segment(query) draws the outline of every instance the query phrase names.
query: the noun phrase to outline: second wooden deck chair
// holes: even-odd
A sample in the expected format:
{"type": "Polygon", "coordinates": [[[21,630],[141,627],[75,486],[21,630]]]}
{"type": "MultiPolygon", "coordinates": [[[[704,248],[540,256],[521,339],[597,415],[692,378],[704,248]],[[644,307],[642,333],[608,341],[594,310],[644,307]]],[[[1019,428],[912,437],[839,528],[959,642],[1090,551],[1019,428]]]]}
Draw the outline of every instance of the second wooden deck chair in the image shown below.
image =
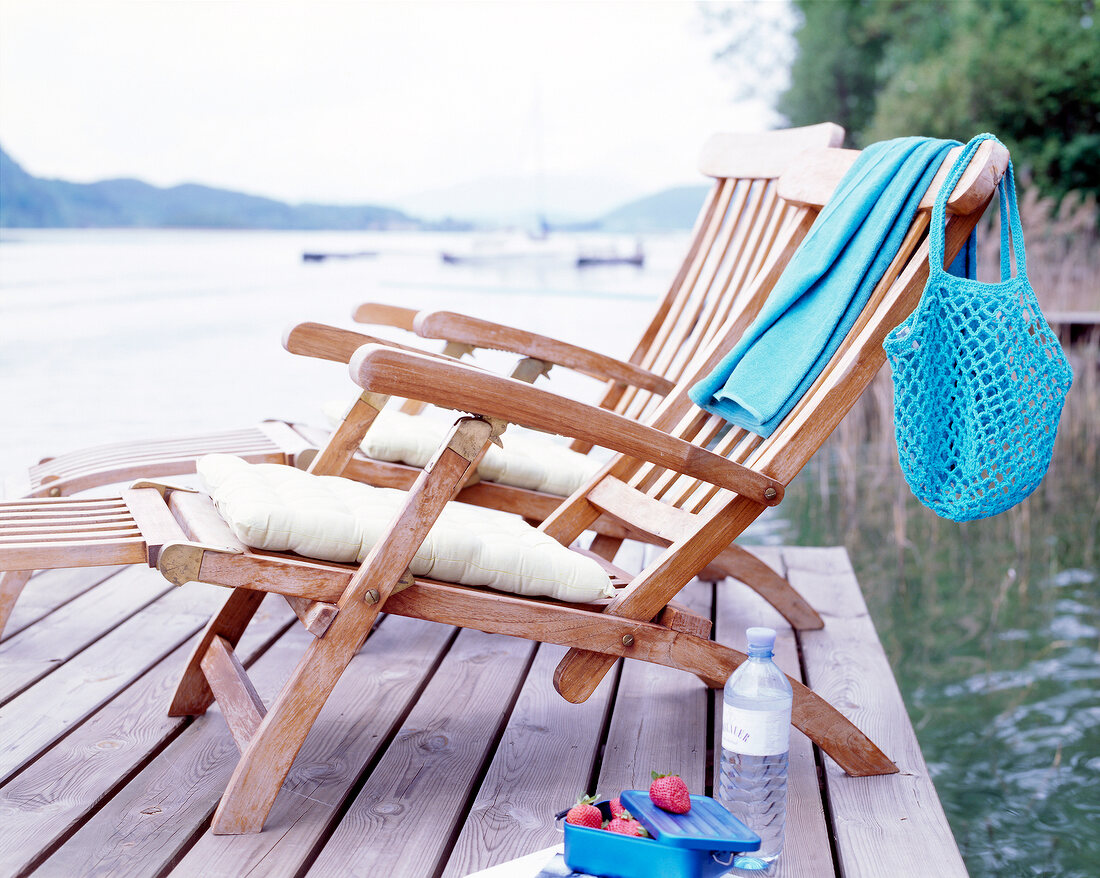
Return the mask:
{"type": "MultiPolygon", "coordinates": [[[[415,331],[421,338],[445,341],[444,353],[459,356],[479,348],[506,350],[523,358],[512,376],[532,381],[555,365],[609,382],[602,406],[637,419],[676,384],[691,360],[721,324],[735,297],[774,251],[790,243],[790,206],[776,195],[775,180],[807,150],[841,145],[844,130],[831,122],[811,126],[759,133],[714,135],[705,145],[698,166],[714,182],[698,215],[684,259],[628,361],[537,334],[450,312],[423,312],[375,302],[358,306],[353,314],[358,321],[415,331]]],[[[328,432],[275,420],[249,428],[162,440],[138,440],[86,449],[46,458],[30,469],[21,497],[65,497],[88,489],[154,475],[163,476],[193,473],[195,460],[207,453],[235,453],[257,462],[294,463],[305,451],[317,452],[328,432]]],[[[319,325],[303,323],[286,343],[291,353],[339,360],[348,343],[342,340],[335,351],[319,325]]],[[[471,502],[522,504],[529,517],[541,520],[561,499],[532,491],[509,498],[507,491],[481,490],[467,499],[471,502]]],[[[378,484],[391,477],[394,467],[374,466],[364,457],[356,470],[378,484]]],[[[379,339],[362,335],[359,344],[379,339]]]]}
{"type": "MultiPolygon", "coordinates": [[[[583,701],[620,656],[688,670],[717,688],[744,656],[709,640],[707,623],[669,606],[679,590],[766,508],[781,501],[784,489],[857,399],[885,359],[881,340],[916,306],[927,274],[927,211],[917,217],[863,313],[823,372],[768,439],[734,429],[715,443],[723,425],[691,405],[686,389],[723,357],[751,320],[782,268],[777,260],[763,271],[749,296],[689,375],[661,405],[649,426],[460,363],[368,344],[353,355],[349,373],[364,392],[363,405],[353,407],[313,465],[314,473],[339,473],[375,414],[370,393],[397,395],[477,413],[459,420],[443,446],[401,501],[383,534],[357,565],[320,561],[242,545],[207,495],[155,485],[135,486],[105,514],[121,532],[93,534],[63,522],[35,521],[35,501],[0,505],[0,516],[25,516],[0,543],[0,568],[68,566],[110,556],[106,563],[146,560],[174,583],[213,582],[233,589],[195,647],[172,703],[172,714],[201,714],[216,698],[242,755],[213,819],[216,834],[259,831],[319,710],[381,611],[569,646],[555,677],[555,687],[568,701],[583,701]],[[602,513],[668,546],[637,575],[627,576],[603,562],[617,588],[610,601],[582,604],[517,596],[417,577],[409,569],[421,544],[506,421],[606,445],[620,454],[562,504],[539,528],[562,546],[569,545],[602,513]],[[323,619],[304,655],[270,708],[262,703],[232,651],[267,591],[286,595],[306,621],[323,619]]],[[[797,683],[793,722],[852,775],[892,773],[894,763],[835,709],[797,683]]],[[[951,196],[946,237],[949,259],[959,250],[994,193],[1008,154],[991,144],[982,147],[951,196]]],[[[841,150],[821,155],[807,178],[790,181],[794,200],[820,205],[854,156],[841,150]]]]}
{"type": "MultiPolygon", "coordinates": [[[[685,258],[627,362],[543,336],[449,312],[422,313],[385,304],[368,304],[355,309],[356,320],[416,331],[425,339],[443,339],[445,354],[458,355],[480,348],[504,349],[521,357],[511,374],[531,382],[554,366],[573,369],[609,382],[601,406],[638,420],[681,378],[692,357],[704,346],[728,314],[738,294],[773,253],[795,247],[806,228],[790,222],[795,210],[776,195],[776,178],[808,149],[840,146],[844,130],[830,122],[812,126],[754,134],[714,135],[703,148],[699,169],[715,181],[702,207],[685,258]]],[[[307,466],[327,438],[327,429],[269,420],[254,427],[157,441],[132,441],[76,451],[46,459],[30,469],[23,497],[63,497],[101,486],[140,479],[194,473],[197,459],[208,453],[232,453],[251,461],[307,466]]],[[[733,575],[760,586],[795,628],[821,627],[820,617],[788,584],[754,556],[734,548],[716,561],[715,576],[733,575]]],[[[460,498],[465,502],[515,512],[534,522],[542,521],[561,501],[563,494],[472,478],[460,498]]],[[[353,350],[375,338],[306,322],[289,331],[284,345],[294,354],[346,362],[353,350]]],[[[375,485],[408,488],[416,479],[420,468],[392,460],[378,461],[357,452],[344,475],[375,485]]],[[[0,633],[32,571],[0,573],[0,633]]],[[[603,535],[594,549],[611,558],[626,532],[606,517],[594,525],[603,535]]],[[[575,444],[573,448],[588,453],[591,445],[575,444]]]]}

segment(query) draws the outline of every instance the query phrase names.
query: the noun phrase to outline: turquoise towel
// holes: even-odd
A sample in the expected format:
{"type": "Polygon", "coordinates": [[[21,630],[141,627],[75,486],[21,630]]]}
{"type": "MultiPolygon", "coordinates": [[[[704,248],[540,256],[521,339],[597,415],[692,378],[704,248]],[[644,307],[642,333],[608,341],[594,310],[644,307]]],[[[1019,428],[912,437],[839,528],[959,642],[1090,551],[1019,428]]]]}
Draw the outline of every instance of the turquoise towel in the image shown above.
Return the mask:
{"type": "MultiPolygon", "coordinates": [[[[691,388],[688,395],[702,408],[764,437],[770,434],[811,385],[849,331],[898,248],[916,212],[919,202],[955,141],[910,137],[873,144],[861,152],[790,262],[758,316],[735,347],[711,374],[691,388]]],[[[973,248],[951,267],[957,274],[962,260],[967,277],[973,277],[973,248]]]]}

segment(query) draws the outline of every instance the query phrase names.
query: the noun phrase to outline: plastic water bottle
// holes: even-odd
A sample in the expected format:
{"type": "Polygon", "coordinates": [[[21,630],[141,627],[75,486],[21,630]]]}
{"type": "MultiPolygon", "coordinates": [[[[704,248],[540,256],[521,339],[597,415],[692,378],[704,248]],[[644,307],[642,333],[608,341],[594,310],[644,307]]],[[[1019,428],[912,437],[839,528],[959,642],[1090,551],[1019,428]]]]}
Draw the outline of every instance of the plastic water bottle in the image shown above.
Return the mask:
{"type": "Polygon", "coordinates": [[[716,797],[727,809],[761,837],[760,851],[738,854],[732,865],[744,870],[765,870],[778,858],[782,848],[785,824],[790,727],[793,693],[789,681],[772,660],[776,632],[768,628],[748,628],[748,659],[730,677],[724,687],[723,727],[719,785],[716,797]]]}

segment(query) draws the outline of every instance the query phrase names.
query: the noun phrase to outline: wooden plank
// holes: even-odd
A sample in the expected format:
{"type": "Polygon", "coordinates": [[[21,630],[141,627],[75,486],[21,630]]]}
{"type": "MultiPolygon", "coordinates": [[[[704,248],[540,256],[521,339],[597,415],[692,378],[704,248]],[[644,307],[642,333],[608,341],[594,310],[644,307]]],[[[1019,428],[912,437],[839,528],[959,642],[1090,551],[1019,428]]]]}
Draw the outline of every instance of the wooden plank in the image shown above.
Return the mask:
{"type": "MultiPolygon", "coordinates": [[[[206,826],[238,758],[236,749],[216,706],[193,723],[45,863],[46,874],[133,876],[161,874],[183,855],[177,874],[222,875],[295,875],[329,825],[342,798],[415,698],[436,657],[450,639],[452,630],[426,623],[401,620],[385,635],[385,621],[363,651],[354,659],[322,715],[273,813],[272,831],[243,837],[213,836],[206,826]],[[194,848],[187,849],[203,829],[194,848]]],[[[249,669],[258,691],[270,698],[313,638],[295,625],[249,669]]]]}
{"type": "MultiPolygon", "coordinates": [[[[477,629],[490,633],[509,634],[522,631],[525,637],[598,652],[611,666],[618,656],[658,663],[708,676],[716,682],[722,682],[733,667],[732,656],[709,641],[686,637],[655,624],[607,614],[593,605],[571,605],[548,601],[538,602],[518,596],[421,580],[393,597],[387,603],[388,610],[392,613],[477,629]]],[[[599,679],[589,681],[593,690],[599,679]]],[[[575,703],[584,699],[568,698],[575,703]]]]}
{"type": "Polygon", "coordinates": [[[22,591],[9,618],[0,640],[6,640],[56,611],[67,603],[111,577],[126,567],[98,567],[94,568],[61,568],[39,572],[33,575],[22,591]]]}
{"type": "MultiPolygon", "coordinates": [[[[196,719],[128,785],[116,792],[38,868],[37,873],[49,876],[146,876],[158,873],[166,862],[173,860],[208,819],[239,755],[219,709],[215,707],[196,719]],[[152,777],[161,782],[154,795],[149,793],[147,785],[152,777]]],[[[262,695],[272,695],[311,635],[294,626],[253,665],[254,681],[262,695]]]]}
{"type": "Polygon", "coordinates": [[[475,782],[495,744],[534,651],[532,642],[464,629],[384,756],[372,773],[308,873],[314,876],[388,876],[392,878],[419,878],[433,874],[440,859],[446,856],[475,782]]]}
{"type": "MultiPolygon", "coordinates": [[[[652,772],[680,774],[692,793],[703,793],[706,786],[707,744],[707,688],[700,680],[683,672],[656,665],[626,660],[623,665],[614,703],[614,710],[597,785],[600,796],[613,797],[625,789],[648,789],[652,772]]],[[[679,593],[678,600],[695,612],[709,616],[712,590],[709,585],[693,581],[679,593]]]]}
{"type": "MultiPolygon", "coordinates": [[[[83,875],[160,875],[180,859],[177,875],[289,875],[301,873],[325,838],[345,796],[372,760],[381,758],[351,810],[372,828],[343,827],[351,842],[312,874],[441,874],[450,878],[553,844],[538,810],[564,791],[576,796],[575,780],[593,760],[582,750],[599,747],[598,721],[575,721],[577,710],[599,714],[595,700],[617,683],[613,676],[585,706],[566,705],[544,682],[561,650],[541,646],[497,747],[493,743],[510,699],[498,667],[516,660],[454,655],[453,664],[425,690],[388,757],[377,756],[435,659],[417,652],[417,638],[390,626],[407,625],[437,631],[444,642],[452,629],[392,616],[386,618],[345,673],[299,757],[263,834],[233,838],[201,834],[237,755],[217,709],[192,722],[163,716],[175,671],[188,652],[182,645],[11,778],[0,793],[0,874],[83,875]],[[485,692],[505,706],[492,717],[478,713],[485,692]],[[389,860],[369,860],[392,843],[404,849],[389,860]],[[419,861],[412,854],[426,839],[435,849],[419,861]],[[412,692],[401,708],[395,686],[412,692]],[[371,863],[360,873],[347,871],[361,860],[371,863]]],[[[903,775],[883,778],[849,779],[824,757],[829,803],[836,820],[836,855],[844,875],[918,874],[925,863],[935,862],[937,874],[965,874],[884,656],[842,550],[785,550],[795,584],[828,613],[825,631],[802,633],[802,648],[816,689],[841,706],[899,762],[903,775]],[[911,755],[886,742],[900,728],[911,755]]],[[[684,708],[671,717],[657,698],[676,703],[699,682],[682,672],[668,672],[680,683],[667,696],[653,690],[649,680],[623,679],[618,692],[623,721],[611,730],[603,764],[607,775],[647,774],[665,747],[679,754],[695,720],[683,721],[690,711],[705,725],[706,709],[684,708]],[[657,714],[635,721],[649,706],[657,714]]],[[[787,846],[774,875],[836,875],[811,746],[793,729],[787,846]]],[[[716,638],[739,648],[749,624],[768,624],[780,631],[779,664],[797,677],[798,659],[781,620],[763,601],[739,583],[725,582],[718,589],[716,638]]],[[[251,673],[264,694],[274,691],[310,638],[296,627],[251,673]]],[[[245,661],[257,648],[256,629],[269,625],[262,609],[237,651],[245,661]]],[[[26,706],[45,718],[64,704],[65,692],[26,706]]],[[[266,600],[283,626],[292,618],[279,598],[266,600]]],[[[206,589],[217,603],[225,591],[195,584],[161,599],[206,589]]],[[[628,661],[648,678],[663,669],[628,661]]],[[[694,584],[681,595],[699,613],[694,584]]],[[[156,579],[152,570],[129,571],[156,579]]],[[[509,638],[523,652],[532,646],[509,638]]],[[[782,559],[763,552],[774,567],[782,559]]]]}
{"type": "Polygon", "coordinates": [[[65,663],[91,643],[147,606],[171,588],[162,578],[150,576],[146,568],[131,567],[106,580],[102,585],[80,596],[50,616],[48,623],[35,626],[0,644],[0,663],[4,670],[0,683],[0,704],[65,663]]]}
{"type": "MultiPolygon", "coordinates": [[[[118,787],[191,720],[167,716],[166,708],[179,672],[189,653],[189,644],[183,644],[119,694],[0,789],[0,872],[19,875],[34,865],[62,839],[75,830],[102,803],[109,799],[118,787]]],[[[238,646],[238,654],[249,664],[293,619],[280,597],[272,596],[265,601],[238,646]]],[[[226,736],[216,714],[209,722],[215,735],[226,736]]],[[[40,712],[51,710],[53,705],[45,703],[38,708],[40,712]]]]}
{"type": "Polygon", "coordinates": [[[838,860],[844,877],[923,874],[932,863],[938,876],[965,876],[967,872],[936,793],[901,696],[844,549],[787,549],[784,553],[792,583],[820,608],[827,624],[823,630],[802,632],[801,643],[812,688],[838,706],[880,745],[899,766],[900,774],[884,777],[855,778],[844,775],[831,759],[823,757],[838,860]]]}
{"type": "MultiPolygon", "coordinates": [[[[335,815],[364,770],[392,737],[397,724],[409,710],[456,632],[452,627],[389,616],[383,620],[341,678],[290,773],[283,794],[277,799],[264,832],[242,836],[219,836],[205,830],[171,874],[175,876],[227,876],[262,876],[266,878],[297,875],[329,832],[335,815]]],[[[144,781],[145,791],[134,803],[157,798],[159,785],[172,783],[171,765],[163,765],[163,778],[144,781]]]]}
{"type": "Polygon", "coordinates": [[[579,706],[567,703],[553,690],[553,672],[566,649],[544,643],[540,647],[486,776],[471,807],[443,873],[443,878],[460,878],[470,873],[561,842],[561,831],[553,816],[585,793],[602,743],[602,732],[613,691],[611,675],[604,680],[590,699],[579,706]]]}
{"type": "Polygon", "coordinates": [[[8,702],[0,711],[0,781],[6,779],[156,663],[199,629],[217,602],[218,589],[197,587],[173,591],[124,622],[41,681],[8,702]],[[44,713],[38,707],[49,703],[50,710],[44,713]]]}
{"type": "MultiPolygon", "coordinates": [[[[819,785],[813,745],[805,735],[792,727],[789,756],[787,817],[784,850],[771,873],[778,878],[823,878],[836,874],[831,851],[829,828],[819,785]]],[[[750,626],[771,627],[777,631],[776,662],[785,673],[800,680],[802,676],[794,633],[782,616],[759,595],[735,580],[728,579],[718,583],[715,634],[718,641],[741,651],[746,650],[745,631],[750,626]]],[[[717,790],[721,748],[723,692],[716,690],[714,716],[713,790],[717,790]]],[[[786,573],[781,553],[753,548],[780,575],[786,573]]]]}
{"type": "Polygon", "coordinates": [[[126,567],[79,567],[37,571],[25,585],[0,640],[5,640],[18,634],[26,627],[55,612],[77,597],[111,578],[126,567]]]}

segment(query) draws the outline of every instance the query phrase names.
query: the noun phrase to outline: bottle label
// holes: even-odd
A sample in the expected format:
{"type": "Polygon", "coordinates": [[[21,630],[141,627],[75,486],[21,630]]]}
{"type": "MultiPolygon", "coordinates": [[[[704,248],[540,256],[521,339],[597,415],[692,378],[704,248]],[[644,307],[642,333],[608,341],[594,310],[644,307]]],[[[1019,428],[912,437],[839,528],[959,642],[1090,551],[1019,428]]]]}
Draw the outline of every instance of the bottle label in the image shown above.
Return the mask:
{"type": "Polygon", "coordinates": [[[791,707],[781,710],[771,711],[747,710],[724,704],[723,709],[723,724],[722,745],[724,749],[745,755],[757,756],[778,755],[789,751],[789,737],[791,717],[791,707]]]}

